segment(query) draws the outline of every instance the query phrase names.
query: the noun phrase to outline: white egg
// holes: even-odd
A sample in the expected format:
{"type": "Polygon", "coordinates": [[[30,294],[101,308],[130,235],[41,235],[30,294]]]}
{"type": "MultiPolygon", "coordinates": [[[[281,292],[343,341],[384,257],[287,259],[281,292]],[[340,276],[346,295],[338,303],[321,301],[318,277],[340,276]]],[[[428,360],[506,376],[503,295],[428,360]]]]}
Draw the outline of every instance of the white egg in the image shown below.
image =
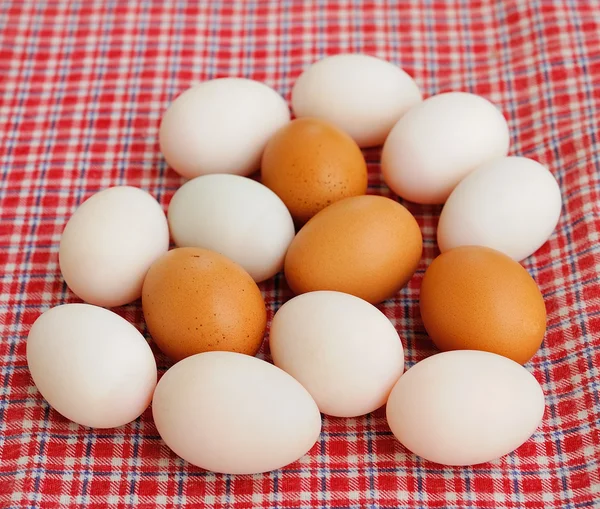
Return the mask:
{"type": "Polygon", "coordinates": [[[548,239],[558,223],[562,206],[560,189],[553,175],[543,166],[537,162],[523,157],[507,157],[497,159],[479,167],[458,184],[448,199],[442,211],[437,232],[438,244],[442,252],[462,245],[476,245],[489,247],[505,253],[517,261],[523,260],[539,249],[548,239]]]}
{"type": "Polygon", "coordinates": [[[343,417],[352,417],[369,413],[384,405],[392,388],[403,372],[404,363],[403,346],[394,326],[384,314],[371,304],[355,296],[333,291],[317,291],[300,295],[285,303],[274,316],[270,332],[270,347],[274,363],[298,380],[311,394],[322,412],[329,415],[343,417]]]}
{"type": "Polygon", "coordinates": [[[81,425],[98,428],[109,428],[124,425],[137,418],[149,405],[157,380],[157,368],[151,349],[143,336],[134,326],[118,315],[106,309],[86,304],[64,304],[44,312],[34,323],[27,338],[27,361],[33,381],[42,395],[53,408],[67,418],[81,425]]]}
{"type": "Polygon", "coordinates": [[[430,97],[407,112],[393,128],[385,142],[382,153],[382,171],[385,182],[396,194],[409,201],[425,204],[443,204],[454,188],[461,180],[478,166],[495,158],[507,155],[510,140],[507,122],[501,112],[489,101],[479,96],[461,92],[449,92],[430,97]]]}
{"type": "Polygon", "coordinates": [[[151,195],[138,188],[118,185],[95,194],[84,202],[68,221],[61,238],[59,254],[60,269],[69,288],[81,299],[91,304],[107,307],[119,306],[140,298],[143,281],[151,264],[169,249],[168,223],[161,206],[151,195]]]}
{"type": "Polygon", "coordinates": [[[277,195],[265,186],[251,179],[235,175],[205,175],[188,181],[175,193],[169,206],[168,217],[172,238],[178,247],[198,247],[212,250],[221,253],[239,264],[258,282],[268,279],[282,269],[286,252],[295,234],[293,219],[285,205],[277,195]]]}
{"type": "Polygon", "coordinates": [[[544,411],[544,395],[538,382],[523,366],[505,357],[482,351],[457,350],[433,355],[410,368],[399,380],[392,391],[387,404],[387,421],[394,435],[410,451],[430,461],[446,465],[466,466],[492,461],[511,452],[528,440],[540,424],[544,411]]]}
{"type": "Polygon", "coordinates": [[[154,395],[152,407],[156,426],[165,443],[177,454],[194,465],[216,472],[234,474],[248,474],[264,472],[280,468],[297,460],[311,449],[318,438],[321,427],[320,413],[311,396],[296,380],[271,364],[251,356],[229,352],[208,352],[191,356],[179,362],[169,369],[159,382],[154,395]]]}
{"type": "Polygon", "coordinates": [[[292,108],[297,117],[315,117],[327,120],[346,132],[362,147],[374,146],[382,144],[390,130],[408,109],[422,101],[421,92],[412,77],[404,71],[391,63],[372,56],[361,54],[341,54],[327,57],[313,64],[300,75],[292,90],[292,108]]]}
{"type": "Polygon", "coordinates": [[[290,113],[286,101],[275,91],[266,85],[257,81],[240,78],[221,78],[200,83],[190,88],[177,97],[164,114],[160,127],[159,136],[160,148],[168,164],[183,177],[190,178],[206,174],[221,173],[248,175],[258,169],[263,150],[270,137],[290,120],[290,113]]]}

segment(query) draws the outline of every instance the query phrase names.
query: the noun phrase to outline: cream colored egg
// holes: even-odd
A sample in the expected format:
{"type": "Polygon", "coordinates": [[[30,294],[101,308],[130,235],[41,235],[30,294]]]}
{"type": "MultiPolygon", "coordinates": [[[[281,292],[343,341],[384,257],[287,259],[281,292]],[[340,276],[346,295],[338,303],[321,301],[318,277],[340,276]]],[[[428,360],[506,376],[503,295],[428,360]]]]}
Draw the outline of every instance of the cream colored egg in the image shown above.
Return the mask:
{"type": "Polygon", "coordinates": [[[292,107],[297,117],[317,117],[332,123],[350,135],[360,147],[367,147],[382,144],[394,124],[413,106],[422,101],[422,95],[416,83],[410,75],[392,63],[367,54],[340,54],[327,57],[311,65],[299,77],[292,90],[292,107]]]}
{"type": "Polygon", "coordinates": [[[169,245],[169,233],[167,220],[161,206],[152,196],[141,189],[128,186],[116,186],[97,193],[82,203],[69,220],[61,237],[59,255],[60,269],[67,285],[78,297],[90,304],[107,307],[114,307],[129,303],[139,298],[146,273],[154,261],[167,252],[169,245]]]}
{"type": "Polygon", "coordinates": [[[403,371],[404,364],[403,347],[395,327],[385,315],[374,306],[356,296],[332,291],[316,291],[297,296],[283,305],[274,316],[270,334],[270,348],[275,364],[296,378],[311,394],[322,412],[329,415],[343,417],[354,417],[371,412],[384,405],[391,390],[403,371]]]}
{"type": "Polygon", "coordinates": [[[425,204],[443,204],[456,185],[478,166],[495,158],[507,155],[510,138],[507,122],[502,113],[494,104],[482,97],[464,92],[449,92],[430,97],[410,109],[393,127],[383,146],[381,161],[382,173],[387,185],[402,198],[413,202],[425,204]]]}
{"type": "Polygon", "coordinates": [[[155,422],[161,437],[174,452],[192,464],[211,471],[232,474],[253,474],[277,469],[296,461],[310,450],[319,436],[321,424],[318,408],[308,392],[295,379],[271,364],[251,356],[229,352],[208,352],[189,357],[177,363],[161,378],[154,395],[152,408],[155,422]]]}
{"type": "Polygon", "coordinates": [[[275,131],[289,122],[290,114],[286,101],[273,89],[261,82],[242,78],[220,78],[196,84],[182,93],[174,100],[165,113],[161,122],[159,134],[160,149],[169,165],[178,173],[186,178],[215,173],[225,173],[247,176],[259,168],[261,155],[267,142],[275,131]]]}
{"type": "Polygon", "coordinates": [[[198,247],[212,250],[222,254],[241,265],[257,282],[269,279],[282,269],[286,252],[295,234],[293,219],[282,200],[272,191],[265,186],[251,179],[235,175],[203,175],[187,182],[174,194],[169,206],[168,217],[172,238],[179,247],[198,247]]]}
{"type": "Polygon", "coordinates": [[[442,252],[461,246],[484,246],[501,251],[517,261],[521,261],[534,253],[549,239],[559,220],[562,203],[560,187],[553,175],[546,167],[531,159],[513,156],[496,159],[479,167],[458,184],[449,197],[441,213],[437,231],[438,246],[442,252]]]}
{"type": "Polygon", "coordinates": [[[492,461],[513,451],[530,438],[540,424],[544,411],[544,395],[538,382],[525,368],[511,360],[495,354],[480,351],[462,350],[442,353],[428,358],[411,367],[399,380],[392,391],[387,404],[387,420],[394,435],[410,451],[430,461],[445,465],[467,466],[492,461]]]}
{"type": "Polygon", "coordinates": [[[109,428],[124,425],[137,418],[149,405],[157,381],[157,370],[153,354],[145,338],[134,326],[118,315],[106,309],[86,304],[65,304],[48,310],[37,319],[30,330],[27,341],[27,363],[34,382],[41,394],[55,410],[76,423],[95,428],[109,428]]]}

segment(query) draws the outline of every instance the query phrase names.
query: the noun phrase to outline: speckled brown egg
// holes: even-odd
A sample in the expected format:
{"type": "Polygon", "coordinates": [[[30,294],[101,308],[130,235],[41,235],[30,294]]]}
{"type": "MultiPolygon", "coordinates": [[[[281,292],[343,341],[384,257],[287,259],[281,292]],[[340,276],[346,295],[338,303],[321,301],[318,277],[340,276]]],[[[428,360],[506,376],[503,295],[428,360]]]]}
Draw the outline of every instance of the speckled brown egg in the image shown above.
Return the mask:
{"type": "Polygon", "coordinates": [[[284,267],[286,279],[291,289],[297,294],[320,290],[332,290],[351,294],[373,303],[378,303],[394,295],[413,275],[419,263],[422,252],[422,236],[417,222],[408,210],[397,202],[386,197],[366,195],[348,198],[335,203],[315,215],[299,232],[288,249],[284,267]]]}
{"type": "Polygon", "coordinates": [[[194,354],[214,350],[230,351],[252,355],[257,352],[262,342],[267,320],[265,304],[259,288],[248,273],[238,264],[215,252],[198,248],[179,248],[170,251],[157,260],[148,271],[142,288],[142,304],[144,316],[148,329],[157,346],[168,356],[177,361],[194,354]]]}
{"type": "Polygon", "coordinates": [[[367,188],[367,167],[360,148],[349,135],[326,121],[308,117],[294,120],[279,130],[269,141],[263,154],[261,167],[262,183],[275,192],[285,204],[296,222],[302,224],[328,205],[347,197],[365,195],[367,188]]]}
{"type": "Polygon", "coordinates": [[[420,308],[424,325],[433,342],[442,350],[482,350],[502,355],[522,364],[528,361],[540,347],[546,330],[546,310],[543,298],[535,282],[524,267],[503,253],[486,247],[466,246],[450,250],[437,257],[428,268],[423,278],[420,295],[420,308]]]}

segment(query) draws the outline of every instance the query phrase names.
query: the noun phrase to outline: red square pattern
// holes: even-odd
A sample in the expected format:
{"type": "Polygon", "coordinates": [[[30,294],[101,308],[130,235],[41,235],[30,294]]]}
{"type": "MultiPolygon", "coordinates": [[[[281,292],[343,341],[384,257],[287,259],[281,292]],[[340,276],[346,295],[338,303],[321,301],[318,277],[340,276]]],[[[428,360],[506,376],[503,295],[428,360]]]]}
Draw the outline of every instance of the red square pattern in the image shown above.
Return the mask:
{"type": "MultiPolygon", "coordinates": [[[[600,282],[600,157],[600,9],[593,1],[451,0],[390,2],[373,0],[331,2],[262,0],[234,1],[131,1],[5,0],[0,35],[0,415],[0,507],[58,509],[75,507],[91,509],[197,507],[208,509],[297,509],[519,508],[552,509],[597,507],[600,499],[600,282]],[[544,421],[532,438],[511,455],[491,463],[465,468],[443,468],[415,457],[392,437],[382,410],[354,420],[324,417],[322,438],[304,458],[276,472],[253,476],[228,476],[205,472],[176,457],[159,438],[149,409],[136,422],[115,430],[88,430],[71,423],[45,404],[27,371],[25,342],[30,326],[43,310],[60,303],[77,301],[61,281],[58,265],[58,241],[68,217],[83,200],[105,186],[120,184],[140,186],[157,196],[165,209],[181,181],[159,154],[157,134],[161,116],[171,100],[193,82],[223,76],[241,76],[262,80],[289,99],[293,82],[311,61],[338,52],[365,52],[393,61],[414,76],[426,96],[448,90],[465,90],[483,95],[500,106],[511,127],[511,154],[529,156],[548,166],[561,185],[565,207],[555,234],[524,265],[534,275],[546,299],[548,330],[543,347],[527,366],[544,388],[547,406],[544,421]]],[[[413,280],[395,297],[379,306],[401,332],[408,366],[436,352],[424,329],[417,308],[422,273],[438,253],[434,237],[440,208],[405,203],[424,231],[424,257],[413,280]]],[[[270,317],[291,294],[281,276],[261,284],[270,317]]],[[[379,148],[364,151],[369,169],[369,192],[394,197],[381,180],[379,148]]],[[[139,302],[115,310],[144,331],[139,302]]],[[[157,355],[161,375],[169,364],[164,356],[157,355]]]]}

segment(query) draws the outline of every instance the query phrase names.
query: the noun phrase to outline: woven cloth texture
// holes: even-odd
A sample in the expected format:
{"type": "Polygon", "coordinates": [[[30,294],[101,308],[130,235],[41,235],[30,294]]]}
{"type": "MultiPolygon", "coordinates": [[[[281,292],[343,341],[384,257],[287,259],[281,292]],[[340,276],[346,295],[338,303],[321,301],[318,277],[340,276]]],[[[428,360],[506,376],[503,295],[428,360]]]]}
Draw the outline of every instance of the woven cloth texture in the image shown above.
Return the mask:
{"type": "MultiPolygon", "coordinates": [[[[600,293],[598,282],[600,223],[600,2],[581,0],[451,0],[236,1],[3,0],[0,11],[0,508],[262,508],[570,508],[600,507],[600,337],[600,293]],[[480,94],[499,105],[511,128],[511,154],[531,157],[548,166],[560,183],[565,204],[559,225],[549,241],[524,264],[541,287],[548,309],[548,329],[543,347],[526,366],[542,385],[548,403],[543,423],[532,438],[514,453],[491,463],[465,468],[444,468],[413,456],[392,437],[382,410],[356,419],[323,418],[323,435],[308,455],[279,471],[253,476],[215,475],[192,466],[175,456],[159,438],[148,409],[136,422],[114,430],[90,430],[69,422],[46,404],[31,381],[26,362],[26,338],[32,322],[45,310],[61,303],[78,301],[62,281],[57,261],[61,230],[77,206],[91,194],[112,185],[129,184],[148,190],[166,207],[182,179],[167,167],[158,149],[157,134],[161,115],[174,97],[195,82],[215,77],[238,76],[264,81],[288,98],[294,81],[309,64],[328,54],[360,51],[393,61],[414,76],[426,96],[457,89],[480,94]]],[[[425,332],[418,311],[419,285],[425,269],[437,253],[435,230],[441,207],[406,204],[418,220],[424,235],[424,256],[414,279],[394,298],[379,306],[397,327],[406,348],[406,368],[436,351],[425,332]]],[[[292,295],[281,275],[261,285],[270,317],[292,295]]],[[[381,180],[378,149],[366,150],[370,193],[393,196],[381,180]]],[[[145,333],[140,303],[115,309],[145,333]]],[[[160,374],[171,364],[157,351],[160,374]]],[[[259,356],[270,359],[266,342],[259,356]]]]}

